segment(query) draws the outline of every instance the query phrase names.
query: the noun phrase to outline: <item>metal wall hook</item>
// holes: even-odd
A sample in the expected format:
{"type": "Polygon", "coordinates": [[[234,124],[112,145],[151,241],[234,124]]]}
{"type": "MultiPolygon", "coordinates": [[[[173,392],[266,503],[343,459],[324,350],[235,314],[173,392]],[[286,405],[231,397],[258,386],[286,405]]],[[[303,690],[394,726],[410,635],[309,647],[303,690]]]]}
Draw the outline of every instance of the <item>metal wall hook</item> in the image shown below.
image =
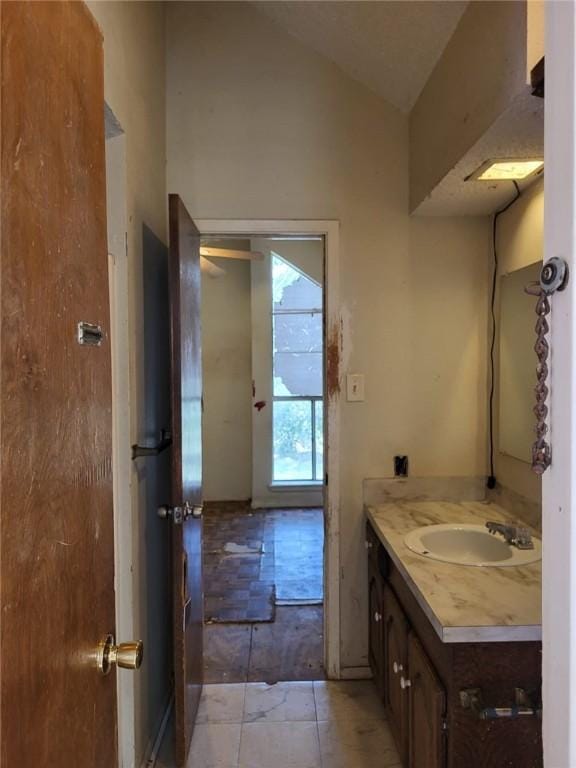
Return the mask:
{"type": "Polygon", "coordinates": [[[161,453],[172,445],[172,434],[167,430],[161,429],[160,440],[155,446],[143,446],[136,444],[132,446],[132,458],[133,460],[140,457],[153,456],[159,455],[161,453]]]}
{"type": "Polygon", "coordinates": [[[569,270],[567,262],[563,259],[558,257],[553,257],[543,264],[540,277],[540,284],[541,288],[547,295],[551,295],[558,291],[563,291],[567,284],[569,275],[569,270]]]}

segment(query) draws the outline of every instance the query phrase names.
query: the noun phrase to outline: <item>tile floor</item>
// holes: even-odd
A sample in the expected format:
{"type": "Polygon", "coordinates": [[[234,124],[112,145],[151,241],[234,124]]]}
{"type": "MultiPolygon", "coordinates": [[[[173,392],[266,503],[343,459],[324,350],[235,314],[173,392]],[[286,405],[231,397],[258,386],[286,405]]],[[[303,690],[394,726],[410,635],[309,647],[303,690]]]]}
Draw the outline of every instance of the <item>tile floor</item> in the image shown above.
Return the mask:
{"type": "Polygon", "coordinates": [[[207,622],[247,623],[273,621],[275,605],[321,604],[323,596],[323,513],[321,509],[287,509],[251,510],[248,505],[219,503],[214,502],[205,513],[203,542],[204,560],[205,613],[207,622]]]}
{"type": "Polygon", "coordinates": [[[265,512],[252,512],[248,505],[216,503],[207,508],[204,516],[203,553],[205,604],[206,622],[238,623],[274,620],[275,600],[274,567],[274,531],[265,512]]]}
{"type": "Polygon", "coordinates": [[[202,698],[187,768],[368,768],[376,765],[380,768],[400,768],[400,763],[380,700],[371,681],[316,682],[285,682],[269,685],[262,683],[206,685],[202,698]]]}
{"type": "Polygon", "coordinates": [[[276,592],[276,604],[281,605],[306,604],[321,604],[323,599],[323,560],[324,528],[323,511],[319,509],[305,509],[303,510],[269,510],[267,518],[274,529],[274,580],[276,592]]]}
{"type": "Polygon", "coordinates": [[[323,513],[321,509],[279,509],[252,511],[245,503],[213,503],[207,510],[204,523],[205,638],[204,667],[206,683],[268,682],[323,679],[323,611],[322,607],[323,513]]]}

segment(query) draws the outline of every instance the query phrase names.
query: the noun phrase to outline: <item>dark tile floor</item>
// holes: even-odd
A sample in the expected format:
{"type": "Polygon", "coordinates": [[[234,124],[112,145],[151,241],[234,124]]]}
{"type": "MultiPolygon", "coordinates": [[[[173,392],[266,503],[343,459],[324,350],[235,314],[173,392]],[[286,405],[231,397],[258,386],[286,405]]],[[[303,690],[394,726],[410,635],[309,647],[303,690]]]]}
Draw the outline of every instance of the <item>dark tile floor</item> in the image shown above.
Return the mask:
{"type": "Polygon", "coordinates": [[[274,531],[274,578],[276,589],[276,601],[278,605],[322,603],[323,595],[323,516],[321,510],[275,510],[270,513],[274,531]]]}
{"type": "Polygon", "coordinates": [[[206,626],[205,631],[205,681],[209,683],[300,680],[323,680],[323,619],[322,596],[323,558],[323,510],[274,510],[252,511],[246,506],[232,504],[208,507],[204,523],[204,569],[206,626]]]}
{"type": "Polygon", "coordinates": [[[204,524],[204,563],[205,615],[208,622],[242,622],[273,621],[275,605],[308,605],[322,602],[323,582],[323,520],[322,509],[304,509],[250,511],[249,506],[232,505],[207,508],[204,524]]]}

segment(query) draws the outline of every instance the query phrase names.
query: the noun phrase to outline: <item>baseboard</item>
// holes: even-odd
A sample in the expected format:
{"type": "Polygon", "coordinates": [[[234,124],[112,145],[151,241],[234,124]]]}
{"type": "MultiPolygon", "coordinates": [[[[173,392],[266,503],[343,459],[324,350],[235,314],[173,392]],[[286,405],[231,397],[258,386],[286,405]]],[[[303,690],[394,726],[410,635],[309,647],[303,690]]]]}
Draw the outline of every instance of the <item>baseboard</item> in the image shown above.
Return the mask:
{"type": "Polygon", "coordinates": [[[208,513],[230,512],[239,513],[244,512],[249,513],[251,510],[252,499],[247,499],[245,500],[205,500],[203,504],[204,511],[208,513]]]}
{"type": "Polygon", "coordinates": [[[173,692],[170,692],[155,738],[150,747],[146,752],[147,756],[142,764],[142,768],[155,768],[164,736],[169,722],[174,702],[174,696],[173,692]]]}
{"type": "Polygon", "coordinates": [[[307,491],[301,491],[281,490],[283,491],[271,492],[267,495],[257,496],[252,499],[252,509],[299,508],[320,508],[324,506],[323,490],[307,491]]]}
{"type": "Polygon", "coordinates": [[[352,667],[342,668],[340,672],[340,679],[345,680],[356,680],[371,679],[373,676],[370,667],[365,667],[352,667]]]}

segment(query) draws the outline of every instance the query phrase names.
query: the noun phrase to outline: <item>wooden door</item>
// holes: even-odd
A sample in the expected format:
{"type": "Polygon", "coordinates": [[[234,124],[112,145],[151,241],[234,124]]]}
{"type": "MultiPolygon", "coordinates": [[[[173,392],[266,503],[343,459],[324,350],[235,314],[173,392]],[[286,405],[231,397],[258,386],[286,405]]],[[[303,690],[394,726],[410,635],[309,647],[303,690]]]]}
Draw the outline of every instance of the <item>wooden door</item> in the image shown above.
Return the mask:
{"type": "Polygon", "coordinates": [[[408,624],[403,612],[391,589],[385,584],[384,591],[384,635],[386,690],[385,702],[392,731],[395,737],[398,749],[404,764],[408,755],[408,689],[401,686],[401,681],[407,678],[408,654],[408,624]]]}
{"type": "Polygon", "coordinates": [[[409,768],[442,768],[445,764],[445,733],[443,728],[446,709],[446,693],[420,643],[411,631],[408,641],[408,664],[410,684],[409,691],[409,768]]]}
{"type": "Polygon", "coordinates": [[[202,687],[203,671],[203,595],[202,572],[202,438],[201,431],[202,409],[202,376],[201,369],[199,233],[178,195],[169,195],[171,336],[172,358],[172,487],[174,654],[175,676],[175,719],[176,759],[179,767],[185,764],[191,740],[202,687]]]}
{"type": "Polygon", "coordinates": [[[96,647],[115,624],[113,528],[111,375],[105,199],[103,59],[101,35],[83,2],[2,2],[1,7],[1,349],[1,539],[1,767],[101,768],[117,765],[115,675],[102,676],[96,668],[96,647]],[[84,321],[102,328],[101,345],[79,344],[78,324],[84,321]]]}

